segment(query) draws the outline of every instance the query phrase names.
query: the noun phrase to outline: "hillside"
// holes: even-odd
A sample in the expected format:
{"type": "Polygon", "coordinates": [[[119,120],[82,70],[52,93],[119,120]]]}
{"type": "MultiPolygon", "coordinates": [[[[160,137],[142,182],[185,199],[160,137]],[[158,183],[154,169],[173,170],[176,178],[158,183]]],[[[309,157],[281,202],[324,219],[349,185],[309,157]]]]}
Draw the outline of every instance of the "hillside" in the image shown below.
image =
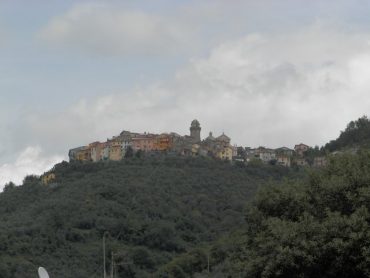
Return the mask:
{"type": "Polygon", "coordinates": [[[324,148],[326,151],[333,152],[335,151],[348,149],[369,148],[370,146],[370,121],[367,116],[363,116],[357,120],[349,122],[347,126],[344,131],[342,131],[337,139],[333,140],[326,144],[324,148]]]}
{"type": "Polygon", "coordinates": [[[354,277],[369,277],[370,269],[370,152],[362,152],[358,154],[345,154],[332,158],[327,168],[311,173],[310,178],[304,181],[288,182],[277,185],[272,185],[261,190],[249,204],[245,214],[246,225],[228,236],[221,239],[209,249],[213,259],[212,277],[354,277]]]}
{"type": "Polygon", "coordinates": [[[111,251],[114,255],[114,268],[118,277],[171,277],[166,269],[172,268],[177,259],[184,260],[184,255],[194,261],[194,256],[202,261],[196,260],[191,272],[200,271],[206,268],[204,252],[213,242],[244,225],[244,210],[246,202],[252,198],[258,187],[285,178],[305,175],[282,167],[257,165],[247,167],[204,158],[160,157],[143,159],[133,158],[118,162],[94,163],[62,163],[55,166],[56,181],[46,186],[42,185],[38,177],[28,176],[21,187],[8,185],[0,196],[0,272],[4,278],[31,277],[39,265],[45,266],[53,278],[84,277],[101,277],[103,272],[103,261],[102,238],[105,233],[107,270],[111,263],[111,251]]]}

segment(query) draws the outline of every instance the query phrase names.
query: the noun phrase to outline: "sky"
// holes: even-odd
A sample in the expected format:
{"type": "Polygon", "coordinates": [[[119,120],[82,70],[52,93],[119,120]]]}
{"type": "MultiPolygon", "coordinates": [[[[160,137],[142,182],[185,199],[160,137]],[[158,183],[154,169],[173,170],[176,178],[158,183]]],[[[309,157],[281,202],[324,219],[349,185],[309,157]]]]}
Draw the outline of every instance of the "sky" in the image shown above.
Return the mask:
{"type": "Polygon", "coordinates": [[[370,16],[370,2],[359,0],[346,1],[342,0],[258,0],[213,0],[193,1],[171,0],[132,1],[24,0],[0,1],[0,186],[11,180],[19,184],[27,174],[42,174],[56,163],[67,159],[68,149],[99,140],[103,141],[125,130],[156,133],[173,131],[184,135],[189,133],[190,122],[194,119],[200,120],[203,139],[212,131],[216,135],[224,132],[232,139],[232,143],[243,146],[292,147],[299,142],[320,146],[337,137],[349,121],[356,119],[370,112],[370,16]]]}

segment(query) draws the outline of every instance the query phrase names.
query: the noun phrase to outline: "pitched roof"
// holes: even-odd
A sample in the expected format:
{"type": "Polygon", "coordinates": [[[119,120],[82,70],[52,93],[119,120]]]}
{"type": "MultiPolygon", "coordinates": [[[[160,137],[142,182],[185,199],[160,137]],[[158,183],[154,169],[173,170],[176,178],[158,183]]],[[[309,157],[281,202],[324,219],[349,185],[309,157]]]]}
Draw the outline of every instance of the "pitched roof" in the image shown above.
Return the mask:
{"type": "Polygon", "coordinates": [[[222,135],[216,138],[216,140],[221,141],[230,141],[231,139],[223,133],[222,135]]]}

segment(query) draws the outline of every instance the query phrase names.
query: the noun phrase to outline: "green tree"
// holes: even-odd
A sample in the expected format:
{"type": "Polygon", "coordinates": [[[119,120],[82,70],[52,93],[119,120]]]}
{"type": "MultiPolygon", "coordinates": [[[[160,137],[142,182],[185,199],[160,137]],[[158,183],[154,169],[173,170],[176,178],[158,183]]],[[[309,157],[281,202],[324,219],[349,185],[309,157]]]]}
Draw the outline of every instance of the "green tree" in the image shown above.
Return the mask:
{"type": "Polygon", "coordinates": [[[237,239],[241,244],[230,251],[226,257],[226,261],[232,261],[230,271],[239,272],[244,271],[247,277],[369,277],[370,273],[370,212],[370,153],[363,152],[358,155],[344,155],[332,159],[328,167],[322,170],[313,172],[308,180],[304,182],[287,182],[263,188],[248,206],[246,214],[246,227],[237,239]]]}

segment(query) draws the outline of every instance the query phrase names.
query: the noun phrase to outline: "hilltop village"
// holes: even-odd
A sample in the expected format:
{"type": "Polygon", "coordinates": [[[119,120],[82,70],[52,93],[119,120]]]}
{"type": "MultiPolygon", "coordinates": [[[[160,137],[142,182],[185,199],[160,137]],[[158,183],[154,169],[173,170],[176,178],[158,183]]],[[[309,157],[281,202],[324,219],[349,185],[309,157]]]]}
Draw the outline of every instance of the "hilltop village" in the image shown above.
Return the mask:
{"type": "Polygon", "coordinates": [[[165,133],[161,134],[143,133],[135,133],[128,131],[122,131],[119,135],[107,140],[106,142],[93,142],[88,145],[69,150],[69,157],[70,161],[90,161],[94,162],[103,161],[118,161],[132,156],[153,155],[162,153],[187,156],[208,156],[222,160],[236,161],[248,163],[259,162],[280,165],[290,167],[293,165],[320,167],[326,165],[326,160],[325,156],[320,155],[318,151],[314,155],[307,156],[308,152],[314,153],[314,149],[302,143],[295,145],[294,149],[283,147],[276,149],[272,149],[264,147],[253,148],[241,147],[231,145],[231,139],[224,133],[217,137],[213,136],[211,131],[206,139],[201,140],[201,127],[198,120],[192,120],[190,128],[190,135],[182,136],[176,133],[165,133]]]}
{"type": "Polygon", "coordinates": [[[143,155],[160,153],[177,154],[187,156],[212,156],[219,159],[226,160],[232,160],[235,148],[230,143],[231,139],[224,134],[214,138],[211,132],[203,142],[201,139],[201,130],[200,123],[196,120],[192,120],[190,128],[190,135],[181,136],[176,133],[165,133],[161,134],[143,133],[135,133],[128,131],[122,131],[119,135],[107,140],[106,142],[94,142],[86,146],[76,148],[69,151],[69,157],[70,161],[91,161],[93,162],[111,160],[116,161],[135,155],[143,155]]]}

